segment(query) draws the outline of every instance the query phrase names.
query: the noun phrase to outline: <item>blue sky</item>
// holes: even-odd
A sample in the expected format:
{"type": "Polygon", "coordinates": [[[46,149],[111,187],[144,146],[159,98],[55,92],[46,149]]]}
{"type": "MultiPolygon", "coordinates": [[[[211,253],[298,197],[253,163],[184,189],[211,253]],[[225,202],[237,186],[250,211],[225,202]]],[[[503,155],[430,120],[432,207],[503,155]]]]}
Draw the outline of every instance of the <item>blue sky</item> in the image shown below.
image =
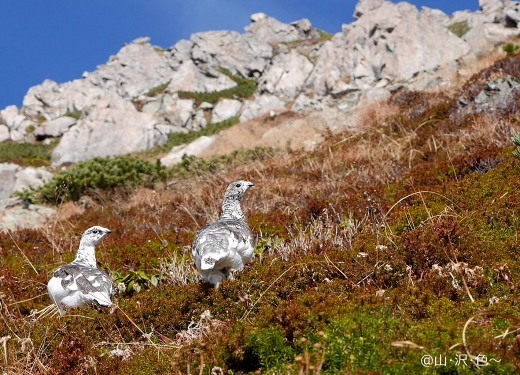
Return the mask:
{"type": "MultiPolygon", "coordinates": [[[[106,63],[110,55],[115,55],[124,44],[142,36],[150,36],[152,44],[166,48],[171,46],[181,39],[188,39],[192,33],[213,30],[236,30],[242,32],[245,26],[250,25],[249,16],[257,12],[263,12],[287,23],[307,17],[314,26],[330,33],[340,32],[342,23],[351,23],[356,0],[112,0],[14,0],[3,1],[0,16],[0,109],[12,104],[20,106],[28,89],[48,78],[58,82],[64,82],[79,78],[84,71],[94,71],[98,65],[106,63]]],[[[440,9],[449,14],[457,10],[469,9],[474,11],[478,9],[478,0],[410,0],[413,5],[440,9]]]]}

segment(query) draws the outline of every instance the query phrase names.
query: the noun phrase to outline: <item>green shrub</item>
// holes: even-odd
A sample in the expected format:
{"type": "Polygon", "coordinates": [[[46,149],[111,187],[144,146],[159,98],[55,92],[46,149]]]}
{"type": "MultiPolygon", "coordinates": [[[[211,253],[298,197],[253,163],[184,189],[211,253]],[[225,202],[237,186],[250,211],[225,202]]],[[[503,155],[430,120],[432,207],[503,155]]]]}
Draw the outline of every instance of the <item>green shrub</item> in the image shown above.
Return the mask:
{"type": "Polygon", "coordinates": [[[294,359],[296,353],[295,349],[290,346],[282,330],[271,328],[267,328],[258,331],[250,336],[246,340],[246,356],[259,365],[268,373],[280,373],[284,368],[287,363],[291,363],[294,359]]]}
{"type": "Polygon", "coordinates": [[[134,293],[134,292],[139,293],[140,291],[149,289],[158,285],[161,280],[161,276],[157,274],[148,274],[143,271],[136,271],[130,270],[128,274],[124,275],[120,272],[113,272],[112,276],[120,294],[124,295],[128,295],[134,293]]]}
{"type": "Polygon", "coordinates": [[[40,143],[20,143],[4,142],[0,144],[0,163],[9,162],[22,165],[39,166],[46,166],[50,165],[51,153],[56,144],[56,142],[47,145],[40,143]]]}
{"type": "Polygon", "coordinates": [[[515,157],[520,159],[520,134],[519,132],[513,139],[514,144],[518,147],[516,149],[513,153],[513,154],[515,157]]]}
{"type": "Polygon", "coordinates": [[[233,75],[232,73],[225,69],[220,69],[220,71],[234,81],[237,85],[231,88],[219,91],[207,92],[197,92],[179,91],[178,94],[181,99],[194,99],[198,105],[203,102],[216,103],[219,99],[224,98],[232,99],[233,98],[249,98],[256,92],[257,86],[257,81],[254,79],[249,79],[233,75]]]}
{"type": "Polygon", "coordinates": [[[507,43],[502,47],[503,51],[509,55],[509,54],[513,54],[517,53],[520,49],[520,46],[512,43],[507,43]]]}
{"type": "Polygon", "coordinates": [[[155,164],[129,157],[117,157],[115,158],[97,158],[84,162],[78,164],[64,171],[57,174],[48,182],[40,188],[35,191],[33,197],[52,203],[60,203],[69,200],[77,200],[90,189],[112,189],[119,186],[144,186],[149,185],[158,180],[165,179],[167,175],[164,167],[160,165],[159,161],[155,164]]]}
{"type": "Polygon", "coordinates": [[[461,37],[467,33],[470,29],[469,24],[465,21],[459,21],[461,22],[456,22],[448,26],[448,30],[459,37],[461,37]]]}
{"type": "Polygon", "coordinates": [[[150,97],[154,97],[165,92],[171,81],[170,79],[169,81],[162,84],[149,90],[149,91],[144,95],[150,97]]]}

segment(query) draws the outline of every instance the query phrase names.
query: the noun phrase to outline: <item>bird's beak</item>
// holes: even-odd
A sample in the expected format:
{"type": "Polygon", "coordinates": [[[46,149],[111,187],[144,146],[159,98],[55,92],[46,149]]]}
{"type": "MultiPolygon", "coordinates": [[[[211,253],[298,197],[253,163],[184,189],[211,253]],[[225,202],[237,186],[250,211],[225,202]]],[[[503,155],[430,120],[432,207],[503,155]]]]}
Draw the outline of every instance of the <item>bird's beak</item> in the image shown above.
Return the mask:
{"type": "Polygon", "coordinates": [[[107,234],[109,234],[113,232],[111,230],[107,230],[106,233],[107,234]]]}
{"type": "Polygon", "coordinates": [[[252,187],[255,186],[253,183],[249,182],[248,183],[248,187],[252,187]]]}

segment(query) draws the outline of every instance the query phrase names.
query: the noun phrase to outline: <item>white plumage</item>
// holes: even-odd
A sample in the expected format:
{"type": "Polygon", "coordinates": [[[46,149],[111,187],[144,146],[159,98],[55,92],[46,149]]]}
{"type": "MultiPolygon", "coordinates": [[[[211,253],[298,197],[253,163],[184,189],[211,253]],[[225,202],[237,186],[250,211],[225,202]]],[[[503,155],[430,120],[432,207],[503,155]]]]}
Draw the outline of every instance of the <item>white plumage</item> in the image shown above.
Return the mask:
{"type": "Polygon", "coordinates": [[[63,317],[65,310],[74,307],[102,305],[100,306],[112,306],[111,299],[115,292],[112,280],[105,272],[97,268],[95,253],[95,246],[108,234],[112,232],[110,230],[99,226],[94,226],[85,231],[81,238],[75,261],[56,270],[47,285],[49,295],[63,317]]]}
{"type": "Polygon", "coordinates": [[[230,271],[241,271],[252,258],[254,253],[254,239],[240,205],[242,198],[247,190],[255,184],[240,180],[230,184],[225,193],[222,205],[222,213],[219,219],[215,222],[206,226],[198,231],[192,247],[192,255],[199,273],[204,277],[205,281],[218,287],[221,280],[231,277],[230,271]]]}

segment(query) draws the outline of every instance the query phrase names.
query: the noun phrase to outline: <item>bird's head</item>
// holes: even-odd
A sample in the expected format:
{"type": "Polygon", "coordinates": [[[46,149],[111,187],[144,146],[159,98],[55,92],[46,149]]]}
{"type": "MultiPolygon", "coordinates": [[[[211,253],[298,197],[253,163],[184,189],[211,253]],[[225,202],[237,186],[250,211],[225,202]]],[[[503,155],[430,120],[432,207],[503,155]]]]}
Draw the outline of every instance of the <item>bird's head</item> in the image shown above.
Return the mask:
{"type": "Polygon", "coordinates": [[[104,237],[110,233],[112,231],[108,229],[100,226],[93,226],[85,231],[81,238],[81,243],[88,246],[96,246],[104,237]]]}
{"type": "Polygon", "coordinates": [[[241,200],[241,199],[245,193],[250,187],[254,186],[254,184],[250,182],[242,180],[238,180],[230,184],[227,189],[225,195],[225,199],[228,199],[241,200]]]}

